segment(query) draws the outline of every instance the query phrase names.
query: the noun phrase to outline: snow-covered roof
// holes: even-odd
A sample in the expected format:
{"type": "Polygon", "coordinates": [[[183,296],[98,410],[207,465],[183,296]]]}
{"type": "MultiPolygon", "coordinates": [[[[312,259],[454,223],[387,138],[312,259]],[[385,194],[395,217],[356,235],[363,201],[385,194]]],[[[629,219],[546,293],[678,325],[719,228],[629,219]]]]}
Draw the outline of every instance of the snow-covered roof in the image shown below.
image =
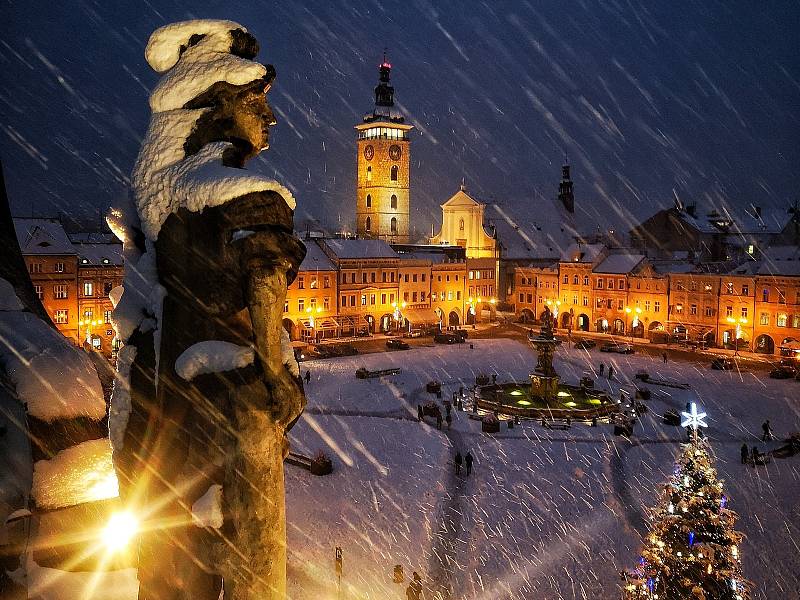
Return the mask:
{"type": "Polygon", "coordinates": [[[335,271],[336,267],[333,263],[317,244],[316,242],[310,240],[306,242],[306,255],[299,268],[299,272],[308,271],[335,271]]]}
{"type": "Polygon", "coordinates": [[[660,261],[656,260],[650,262],[658,273],[666,274],[670,273],[677,274],[684,274],[693,272],[697,270],[697,265],[690,261],[680,260],[664,260],[660,261]]]}
{"type": "Polygon", "coordinates": [[[324,242],[335,254],[340,259],[386,258],[399,258],[398,254],[390,247],[388,243],[382,240],[364,239],[329,239],[324,242]]]}
{"type": "Polygon", "coordinates": [[[61,224],[57,219],[35,218],[14,218],[14,225],[22,255],[72,255],[76,254],[72,244],[61,224]]]}
{"type": "Polygon", "coordinates": [[[122,244],[118,243],[77,243],[74,247],[79,257],[79,265],[106,266],[123,266],[123,251],[122,244]]]}
{"type": "Polygon", "coordinates": [[[800,247],[796,246],[775,246],[766,250],[756,269],[757,274],[765,275],[800,276],[800,247]]]}
{"type": "Polygon", "coordinates": [[[599,259],[601,255],[607,248],[604,244],[592,244],[572,243],[562,254],[561,260],[565,262],[577,262],[592,263],[599,259]]]}
{"type": "Polygon", "coordinates": [[[68,236],[73,244],[83,244],[87,243],[100,244],[104,244],[119,243],[120,241],[113,233],[101,232],[80,232],[76,233],[69,233],[68,236]]]}
{"type": "Polygon", "coordinates": [[[624,274],[632,272],[646,257],[641,254],[624,253],[624,252],[607,256],[593,271],[597,273],[620,274],[624,274]]]}
{"type": "Polygon", "coordinates": [[[519,216],[508,207],[497,204],[487,205],[484,215],[487,233],[496,236],[501,249],[501,256],[506,259],[533,259],[550,258],[559,259],[563,253],[575,240],[577,233],[571,216],[554,202],[539,210],[526,212],[526,216],[519,216]]]}

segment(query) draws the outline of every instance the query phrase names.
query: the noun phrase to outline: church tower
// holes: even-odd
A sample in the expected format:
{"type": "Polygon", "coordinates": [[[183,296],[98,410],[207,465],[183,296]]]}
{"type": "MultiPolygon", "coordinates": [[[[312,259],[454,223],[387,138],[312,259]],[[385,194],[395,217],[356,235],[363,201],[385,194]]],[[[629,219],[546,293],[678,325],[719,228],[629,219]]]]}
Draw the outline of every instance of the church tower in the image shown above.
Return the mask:
{"type": "Polygon", "coordinates": [[[404,123],[404,117],[394,109],[394,89],[390,84],[391,65],[385,57],[379,68],[379,82],[375,89],[375,104],[372,113],[366,115],[361,123],[355,126],[357,137],[356,229],[359,236],[366,238],[379,238],[391,243],[408,243],[410,202],[409,193],[410,169],[410,141],[408,135],[413,126],[404,123]]]}
{"type": "Polygon", "coordinates": [[[573,183],[570,177],[570,165],[565,160],[565,163],[562,167],[562,179],[559,185],[559,191],[558,198],[564,207],[570,214],[574,214],[575,210],[573,187],[573,183]]]}

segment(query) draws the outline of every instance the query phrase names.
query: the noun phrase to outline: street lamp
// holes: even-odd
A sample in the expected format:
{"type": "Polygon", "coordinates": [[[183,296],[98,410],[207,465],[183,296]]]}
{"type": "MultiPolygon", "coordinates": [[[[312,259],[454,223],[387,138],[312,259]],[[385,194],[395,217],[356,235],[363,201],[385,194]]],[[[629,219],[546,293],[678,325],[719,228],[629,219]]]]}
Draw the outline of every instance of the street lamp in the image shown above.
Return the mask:
{"type": "Polygon", "coordinates": [[[80,339],[80,328],[86,326],[85,334],[86,333],[85,339],[85,343],[92,347],[92,326],[99,326],[102,322],[99,320],[90,320],[79,320],[78,324],[79,328],[78,335],[80,339]]]}
{"type": "Polygon", "coordinates": [[[727,317],[727,322],[731,324],[736,326],[735,333],[734,346],[735,352],[734,356],[738,356],[738,350],[739,340],[741,336],[741,325],[747,324],[747,319],[743,317],[739,318],[738,320],[733,317],[727,317]]]}

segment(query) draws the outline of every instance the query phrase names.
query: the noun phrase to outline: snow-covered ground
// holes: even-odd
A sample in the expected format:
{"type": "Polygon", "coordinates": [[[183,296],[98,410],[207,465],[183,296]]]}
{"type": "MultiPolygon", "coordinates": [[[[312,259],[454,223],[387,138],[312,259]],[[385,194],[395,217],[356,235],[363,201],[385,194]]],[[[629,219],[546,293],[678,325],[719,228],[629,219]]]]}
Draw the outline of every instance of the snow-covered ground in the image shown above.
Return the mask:
{"type": "Polygon", "coordinates": [[[642,534],[647,531],[646,508],[654,505],[685,435],[683,429],[662,424],[660,415],[670,408],[683,410],[689,400],[697,400],[709,414],[709,435],[732,507],[740,515],[738,527],[747,537],[742,549],[745,575],[755,583],[754,599],[797,598],[800,587],[800,506],[800,457],[775,460],[765,467],[741,466],[738,451],[743,441],[764,451],[780,444],[760,442],[760,424],[769,417],[778,438],[800,429],[800,382],[768,380],[765,374],[711,371],[706,363],[662,362],[660,358],[641,355],[624,356],[574,350],[564,345],[557,350],[556,367],[567,383],[609,361],[616,370],[612,393],[627,385],[638,369],[692,385],[690,391],[652,386],[653,396],[630,441],[614,436],[610,426],[576,426],[568,431],[549,431],[531,422],[493,436],[480,433],[480,424],[459,412],[450,432],[415,423],[416,406],[430,398],[423,385],[432,378],[443,382],[444,399],[461,385],[472,385],[476,373],[498,373],[498,381],[525,378],[535,364],[535,352],[512,340],[476,340],[474,351],[467,345],[443,346],[303,363],[300,370],[311,370],[307,410],[291,434],[293,449],[312,456],[321,448],[334,459],[334,474],[322,478],[288,465],[286,476],[291,598],[335,598],[334,547],[340,545],[344,554],[343,584],[349,598],[403,598],[412,569],[423,575],[430,599],[437,592],[458,599],[541,598],[618,598],[619,572],[636,564],[642,534]],[[474,473],[468,478],[452,474],[452,457],[456,449],[475,455],[474,473]],[[370,369],[401,367],[401,375],[358,381],[353,374],[360,365],[370,369]],[[391,583],[393,565],[402,563],[407,580],[402,584],[391,583]]]}

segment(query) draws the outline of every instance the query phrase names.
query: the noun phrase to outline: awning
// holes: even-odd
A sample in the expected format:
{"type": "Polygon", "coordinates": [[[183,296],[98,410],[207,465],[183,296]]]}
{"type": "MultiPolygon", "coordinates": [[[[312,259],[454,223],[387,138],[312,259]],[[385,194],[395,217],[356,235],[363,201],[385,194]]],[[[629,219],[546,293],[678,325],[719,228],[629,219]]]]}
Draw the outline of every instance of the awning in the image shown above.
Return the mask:
{"type": "Polygon", "coordinates": [[[356,329],[366,327],[370,324],[365,317],[360,315],[337,315],[336,320],[342,329],[356,329]]]}
{"type": "Polygon", "coordinates": [[[419,326],[436,324],[440,321],[438,315],[431,309],[403,309],[401,312],[403,318],[408,320],[413,325],[419,326]]]}
{"type": "Polygon", "coordinates": [[[299,319],[300,326],[304,329],[314,329],[319,331],[334,330],[340,327],[339,323],[333,317],[324,317],[320,318],[315,318],[313,328],[310,319],[304,318],[299,319]]]}

